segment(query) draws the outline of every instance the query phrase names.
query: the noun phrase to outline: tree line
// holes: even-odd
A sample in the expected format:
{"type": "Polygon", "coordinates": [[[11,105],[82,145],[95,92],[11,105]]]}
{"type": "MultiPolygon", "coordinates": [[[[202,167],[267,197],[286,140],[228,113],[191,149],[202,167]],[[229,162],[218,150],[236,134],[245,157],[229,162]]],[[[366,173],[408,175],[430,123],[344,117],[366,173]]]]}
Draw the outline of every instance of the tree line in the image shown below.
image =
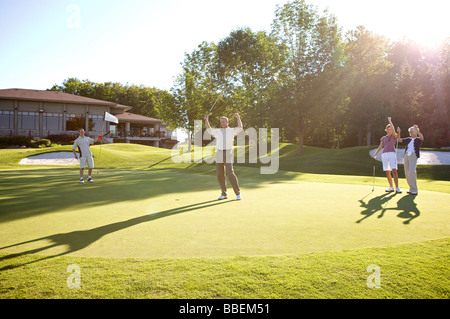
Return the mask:
{"type": "Polygon", "coordinates": [[[185,54],[181,73],[175,78],[172,88],[168,91],[149,87],[108,82],[98,83],[72,78],[65,80],[62,85],[53,85],[52,89],[132,106],[134,113],[160,118],[172,126],[193,130],[195,120],[201,120],[216,100],[218,100],[210,117],[213,124],[222,115],[232,117],[232,113],[239,112],[246,127],[263,128],[280,128],[280,141],[299,144],[299,154],[303,153],[303,145],[339,148],[352,146],[377,144],[384,131],[388,115],[404,132],[415,123],[419,126],[425,137],[424,146],[437,147],[450,145],[449,117],[450,113],[450,39],[446,39],[439,48],[434,49],[422,47],[408,39],[393,42],[368,30],[362,26],[343,34],[335,16],[326,11],[321,12],[304,0],[294,0],[276,8],[271,31],[253,31],[249,28],[242,28],[231,31],[227,37],[218,42],[202,42],[193,52],[185,54]]]}

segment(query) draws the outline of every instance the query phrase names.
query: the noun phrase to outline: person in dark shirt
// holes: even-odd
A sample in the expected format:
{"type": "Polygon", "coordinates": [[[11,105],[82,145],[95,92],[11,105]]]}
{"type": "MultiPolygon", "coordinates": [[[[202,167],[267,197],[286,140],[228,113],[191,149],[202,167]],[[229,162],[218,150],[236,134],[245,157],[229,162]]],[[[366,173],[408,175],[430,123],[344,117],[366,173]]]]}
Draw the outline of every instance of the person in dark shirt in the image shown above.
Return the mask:
{"type": "Polygon", "coordinates": [[[398,126],[397,131],[398,141],[406,146],[404,156],[404,166],[405,174],[408,184],[410,188],[407,193],[413,195],[418,195],[417,178],[416,167],[418,158],[420,158],[420,147],[424,139],[424,137],[416,124],[408,129],[410,137],[404,138],[400,137],[401,130],[398,126]]]}

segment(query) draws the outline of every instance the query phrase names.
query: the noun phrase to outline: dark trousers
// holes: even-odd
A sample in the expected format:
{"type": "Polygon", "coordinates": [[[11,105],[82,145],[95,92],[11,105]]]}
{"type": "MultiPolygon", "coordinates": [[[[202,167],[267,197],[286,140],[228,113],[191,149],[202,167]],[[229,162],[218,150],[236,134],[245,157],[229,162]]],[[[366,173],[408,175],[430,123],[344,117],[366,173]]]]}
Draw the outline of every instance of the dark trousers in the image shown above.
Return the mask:
{"type": "Polygon", "coordinates": [[[233,165],[233,155],[232,150],[216,150],[216,156],[215,154],[216,164],[216,168],[217,178],[222,191],[222,195],[227,196],[227,191],[225,171],[228,178],[232,185],[234,191],[237,196],[240,192],[238,180],[234,172],[233,165]]]}

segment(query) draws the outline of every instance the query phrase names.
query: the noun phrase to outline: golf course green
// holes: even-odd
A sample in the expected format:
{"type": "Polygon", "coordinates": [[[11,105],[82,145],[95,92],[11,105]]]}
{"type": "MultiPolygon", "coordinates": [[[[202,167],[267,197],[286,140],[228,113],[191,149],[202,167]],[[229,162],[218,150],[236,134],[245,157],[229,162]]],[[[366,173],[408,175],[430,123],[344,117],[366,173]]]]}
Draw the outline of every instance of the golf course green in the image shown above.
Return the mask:
{"type": "MultiPolygon", "coordinates": [[[[235,171],[239,179],[243,199],[237,202],[230,186],[228,200],[217,201],[220,191],[212,164],[173,163],[170,151],[140,145],[113,144],[93,147],[96,163],[93,175],[95,183],[79,184],[78,167],[26,166],[17,165],[19,160],[43,150],[0,150],[0,298],[53,298],[58,297],[95,298],[122,298],[127,290],[127,298],[310,298],[449,298],[448,246],[450,233],[448,209],[450,202],[450,181],[445,180],[447,167],[423,167],[419,167],[419,196],[407,195],[406,179],[399,179],[403,194],[386,193],[387,181],[378,165],[376,179],[372,179],[372,162],[367,148],[354,148],[346,150],[323,150],[310,147],[302,159],[291,153],[292,145],[283,145],[280,154],[280,172],[272,175],[260,175],[257,164],[235,165],[235,171]],[[104,273],[101,279],[88,281],[89,275],[83,276],[83,287],[77,294],[55,279],[45,282],[43,274],[57,279],[69,276],[62,265],[79,264],[84,274],[114,264],[109,274],[104,273]],[[153,276],[169,274],[159,285],[154,284],[141,288],[143,277],[137,276],[138,286],[112,287],[110,281],[136,277],[138,265],[152,268],[153,276]],[[377,293],[365,287],[366,266],[377,264],[390,275],[384,278],[382,289],[377,293]],[[332,269],[339,274],[333,281],[342,284],[341,288],[315,290],[313,282],[323,275],[324,269],[332,269]],[[273,286],[281,280],[290,285],[302,282],[303,288],[296,292],[277,289],[265,290],[260,285],[273,286]],[[217,273],[249,283],[243,287],[230,287],[229,282],[214,278],[217,273]],[[202,274],[219,284],[212,290],[197,283],[202,274]],[[404,278],[418,273],[422,274],[411,287],[403,287],[404,278]],[[302,161],[314,163],[302,170],[302,161]],[[440,179],[429,178],[435,174],[445,177],[440,179]],[[258,268],[256,274],[244,270],[258,268]],[[349,282],[359,282],[354,290],[349,282]],[[312,267],[308,273],[300,267],[312,267]],[[330,174],[334,164],[337,174],[330,174]],[[277,277],[271,273],[276,267],[277,277]]],[[[70,150],[66,145],[56,150],[70,150]]]]}

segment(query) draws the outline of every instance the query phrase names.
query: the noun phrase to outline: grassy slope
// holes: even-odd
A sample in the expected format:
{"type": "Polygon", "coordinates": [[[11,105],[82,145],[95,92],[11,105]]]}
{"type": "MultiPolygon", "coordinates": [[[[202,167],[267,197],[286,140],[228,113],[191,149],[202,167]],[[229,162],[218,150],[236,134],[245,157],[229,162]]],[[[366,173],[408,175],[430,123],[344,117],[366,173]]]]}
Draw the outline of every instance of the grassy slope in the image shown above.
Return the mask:
{"type": "MultiPolygon", "coordinates": [[[[296,155],[297,146],[290,144],[280,144],[280,163],[278,173],[273,175],[259,175],[260,160],[255,164],[235,164],[241,176],[245,176],[262,180],[271,180],[275,181],[290,180],[314,181],[338,183],[372,184],[373,165],[374,161],[367,155],[372,147],[357,147],[338,150],[317,148],[305,146],[304,155],[300,157],[296,155]],[[248,170],[242,167],[253,168],[248,170]]],[[[175,157],[179,163],[173,163],[171,150],[162,149],[133,144],[110,144],[101,146],[93,146],[92,149],[95,159],[96,168],[136,169],[189,168],[189,173],[208,174],[215,174],[215,166],[206,164],[193,164],[193,155],[185,154],[180,157],[175,157]]],[[[44,169],[49,168],[68,169],[72,171],[73,167],[49,166],[28,166],[18,164],[22,158],[42,153],[61,151],[71,151],[71,146],[61,146],[47,149],[24,149],[16,150],[6,149],[0,150],[0,169],[44,169]]],[[[420,189],[427,190],[450,192],[450,171],[447,166],[441,166],[420,165],[417,170],[420,189]]],[[[375,185],[382,186],[388,185],[382,167],[382,163],[375,161],[376,171],[375,185]]],[[[399,166],[399,175],[401,179],[401,187],[406,187],[407,183],[404,178],[403,165],[399,166]]],[[[248,162],[248,148],[245,155],[248,162]]]]}
{"type": "MultiPolygon", "coordinates": [[[[341,251],[296,254],[283,256],[183,258],[165,258],[151,259],[143,258],[97,258],[66,256],[47,259],[43,256],[26,254],[14,256],[3,253],[0,264],[0,298],[215,298],[449,298],[448,239],[442,239],[401,245],[341,251]],[[64,283],[68,275],[64,269],[70,264],[79,264],[83,272],[82,290],[69,290],[64,283]],[[365,282],[368,275],[365,268],[371,264],[379,264],[382,272],[382,289],[368,289],[365,282]]],[[[300,159],[294,156],[295,146],[281,145],[281,168],[285,170],[276,175],[259,175],[256,168],[240,166],[236,168],[240,177],[258,182],[264,180],[274,183],[291,180],[330,182],[342,182],[371,185],[372,160],[367,155],[369,147],[344,150],[326,150],[307,148],[305,156],[300,159]],[[328,167],[336,164],[340,169],[330,171],[328,167]],[[355,174],[355,176],[327,175],[331,173],[338,174],[355,174]]],[[[103,145],[101,154],[94,152],[97,157],[96,164],[103,168],[154,170],[162,168],[178,168],[186,172],[198,174],[214,174],[214,168],[206,165],[174,164],[170,159],[170,152],[136,145],[103,145]]],[[[0,150],[0,167],[16,172],[21,169],[36,175],[36,167],[22,167],[16,164],[22,158],[43,150],[0,150]]],[[[419,182],[422,187],[449,193],[448,182],[423,179],[419,182]]],[[[376,184],[386,185],[385,177],[376,179],[376,184]]],[[[70,147],[61,147],[53,150],[70,150],[70,147]]],[[[72,171],[73,167],[57,169],[72,171]]]]}

